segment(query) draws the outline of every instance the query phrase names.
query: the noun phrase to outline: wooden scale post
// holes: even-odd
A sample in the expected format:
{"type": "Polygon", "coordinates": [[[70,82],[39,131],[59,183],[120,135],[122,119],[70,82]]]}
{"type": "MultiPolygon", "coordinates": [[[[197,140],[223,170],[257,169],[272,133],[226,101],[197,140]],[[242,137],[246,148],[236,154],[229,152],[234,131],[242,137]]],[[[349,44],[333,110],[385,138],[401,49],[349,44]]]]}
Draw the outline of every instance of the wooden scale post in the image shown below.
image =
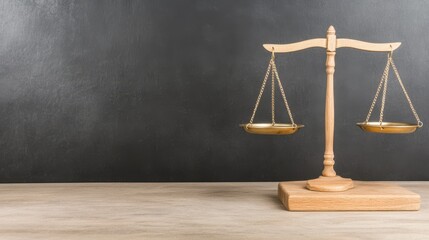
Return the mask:
{"type": "MultiPolygon", "coordinates": [[[[326,89],[325,118],[325,148],[322,174],[319,178],[306,181],[280,182],[278,189],[278,196],[286,208],[291,211],[340,211],[379,210],[418,210],[420,206],[420,196],[404,188],[390,183],[353,181],[349,178],[343,178],[337,175],[334,169],[334,118],[335,114],[334,105],[334,78],[336,49],[345,47],[374,52],[390,52],[385,72],[389,73],[389,66],[393,51],[400,46],[401,42],[387,43],[372,43],[343,38],[337,39],[334,27],[329,26],[326,38],[317,38],[289,44],[263,44],[264,48],[273,54],[268,69],[272,68],[272,92],[273,122],[253,124],[253,119],[256,111],[269,74],[268,70],[259,96],[250,123],[241,125],[247,132],[259,134],[291,134],[304,126],[295,124],[274,63],[274,53],[282,53],[293,52],[315,47],[326,48],[327,52],[326,67],[327,80],[326,89]],[[284,99],[292,124],[279,124],[274,122],[274,75],[277,75],[278,83],[284,99]]],[[[423,125],[420,120],[402,83],[392,60],[392,66],[394,70],[418,122],[417,124],[389,123],[382,121],[383,110],[386,90],[384,88],[383,105],[380,116],[380,122],[367,122],[372,111],[372,105],[366,121],[358,124],[364,131],[388,133],[411,133],[423,125]]],[[[382,87],[386,88],[388,76],[383,76],[374,99],[374,104],[382,87]]]]}

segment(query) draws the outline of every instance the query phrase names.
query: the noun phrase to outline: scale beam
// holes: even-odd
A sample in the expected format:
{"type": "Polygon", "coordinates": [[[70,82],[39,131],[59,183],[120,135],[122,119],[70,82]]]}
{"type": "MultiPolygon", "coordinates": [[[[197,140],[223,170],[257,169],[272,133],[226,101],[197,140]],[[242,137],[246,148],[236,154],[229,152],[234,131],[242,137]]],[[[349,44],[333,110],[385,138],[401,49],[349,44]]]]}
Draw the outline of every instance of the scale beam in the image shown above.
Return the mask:
{"type": "MultiPolygon", "coordinates": [[[[351,39],[342,38],[335,41],[334,49],[339,48],[354,48],[360,50],[375,52],[387,52],[396,50],[401,44],[401,42],[383,43],[373,43],[367,42],[351,39]]],[[[326,38],[317,38],[293,43],[287,44],[263,44],[263,46],[267,51],[271,52],[280,53],[284,53],[293,52],[316,47],[323,48],[327,48],[327,42],[328,42],[326,38]]]]}

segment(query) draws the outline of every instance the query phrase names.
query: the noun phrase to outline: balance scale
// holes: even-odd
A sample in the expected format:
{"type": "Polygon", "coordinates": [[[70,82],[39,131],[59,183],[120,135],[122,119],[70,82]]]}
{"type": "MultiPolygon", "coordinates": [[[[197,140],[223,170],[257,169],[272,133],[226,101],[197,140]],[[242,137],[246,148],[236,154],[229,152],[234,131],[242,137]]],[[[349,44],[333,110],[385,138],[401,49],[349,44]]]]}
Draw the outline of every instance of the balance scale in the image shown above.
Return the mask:
{"type": "Polygon", "coordinates": [[[326,38],[317,38],[289,44],[263,44],[265,49],[272,53],[270,61],[249,123],[239,125],[247,132],[255,134],[286,135],[295,133],[305,126],[295,123],[284,89],[280,80],[275,61],[275,53],[284,53],[293,52],[315,47],[326,48],[327,52],[326,69],[327,78],[325,116],[325,147],[322,176],[316,179],[304,181],[281,182],[278,186],[278,195],[285,208],[291,211],[349,211],[390,210],[418,210],[420,206],[420,196],[402,187],[390,183],[380,182],[353,181],[349,178],[343,178],[337,175],[334,169],[334,78],[336,49],[345,47],[374,52],[386,52],[388,56],[386,65],[365,121],[356,124],[364,131],[376,133],[397,134],[412,133],[423,126],[400,77],[393,59],[393,53],[401,44],[400,42],[388,43],[371,43],[350,39],[336,38],[334,26],[329,26],[326,38]],[[390,66],[392,68],[417,122],[416,123],[384,122],[383,118],[390,66]],[[254,123],[254,118],[269,77],[271,72],[271,99],[272,119],[271,123],[254,123]],[[280,91],[291,123],[276,123],[275,118],[275,95],[276,81],[280,91]],[[379,121],[370,122],[370,118],[380,93],[382,93],[379,121]]]}

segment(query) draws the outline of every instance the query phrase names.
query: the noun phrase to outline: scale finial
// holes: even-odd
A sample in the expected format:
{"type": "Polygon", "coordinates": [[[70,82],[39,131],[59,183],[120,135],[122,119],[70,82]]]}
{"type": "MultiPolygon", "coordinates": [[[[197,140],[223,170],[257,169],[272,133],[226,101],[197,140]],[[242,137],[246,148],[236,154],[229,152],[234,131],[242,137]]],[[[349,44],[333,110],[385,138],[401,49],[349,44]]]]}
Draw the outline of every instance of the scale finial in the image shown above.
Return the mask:
{"type": "Polygon", "coordinates": [[[332,25],[328,28],[327,33],[329,35],[334,35],[336,31],[335,29],[332,25]]]}

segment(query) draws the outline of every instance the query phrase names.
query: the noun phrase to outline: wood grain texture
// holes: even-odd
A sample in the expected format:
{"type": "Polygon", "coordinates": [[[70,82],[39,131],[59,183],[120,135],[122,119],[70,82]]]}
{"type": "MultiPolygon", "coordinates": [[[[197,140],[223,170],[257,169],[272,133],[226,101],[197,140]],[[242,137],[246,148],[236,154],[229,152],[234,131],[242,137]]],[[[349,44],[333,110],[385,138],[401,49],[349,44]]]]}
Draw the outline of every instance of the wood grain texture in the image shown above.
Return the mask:
{"type": "Polygon", "coordinates": [[[334,162],[334,132],[335,120],[334,87],[335,60],[335,44],[336,38],[334,26],[330,26],[327,31],[327,53],[326,62],[326,87],[325,110],[325,145],[324,158],[323,165],[324,163],[324,168],[322,172],[322,176],[329,177],[333,177],[337,175],[334,169],[335,160],[334,162]]]}
{"type": "Polygon", "coordinates": [[[341,39],[337,39],[336,46],[336,48],[341,48],[346,47],[353,48],[366,51],[381,52],[387,52],[396,50],[401,44],[401,42],[383,43],[373,43],[356,40],[352,39],[347,39],[343,38],[341,39]]]}
{"type": "Polygon", "coordinates": [[[354,185],[352,179],[348,178],[343,178],[339,176],[329,177],[320,176],[319,178],[308,180],[306,184],[306,188],[313,191],[328,192],[332,191],[335,192],[341,191],[345,191],[354,187],[354,185]]]}
{"type": "Polygon", "coordinates": [[[304,181],[292,181],[290,182],[283,182],[279,184],[278,194],[279,198],[287,209],[291,211],[412,211],[419,210],[420,206],[420,196],[402,187],[391,183],[369,182],[355,181],[355,187],[347,191],[337,192],[324,192],[310,191],[305,188],[306,184],[304,181]]]}
{"type": "Polygon", "coordinates": [[[326,42],[327,42],[325,38],[318,38],[314,39],[311,39],[289,44],[263,44],[263,47],[268,51],[278,53],[282,53],[293,52],[315,47],[326,48],[326,42]]]}
{"type": "Polygon", "coordinates": [[[429,182],[400,182],[401,185],[420,194],[422,198],[421,210],[410,212],[292,212],[286,211],[277,197],[277,183],[265,183],[98,183],[76,184],[0,184],[0,239],[40,239],[49,240],[54,239],[69,240],[152,239],[313,239],[327,239],[331,240],[342,239],[425,239],[429,234],[427,226],[429,219],[429,182]]]}

